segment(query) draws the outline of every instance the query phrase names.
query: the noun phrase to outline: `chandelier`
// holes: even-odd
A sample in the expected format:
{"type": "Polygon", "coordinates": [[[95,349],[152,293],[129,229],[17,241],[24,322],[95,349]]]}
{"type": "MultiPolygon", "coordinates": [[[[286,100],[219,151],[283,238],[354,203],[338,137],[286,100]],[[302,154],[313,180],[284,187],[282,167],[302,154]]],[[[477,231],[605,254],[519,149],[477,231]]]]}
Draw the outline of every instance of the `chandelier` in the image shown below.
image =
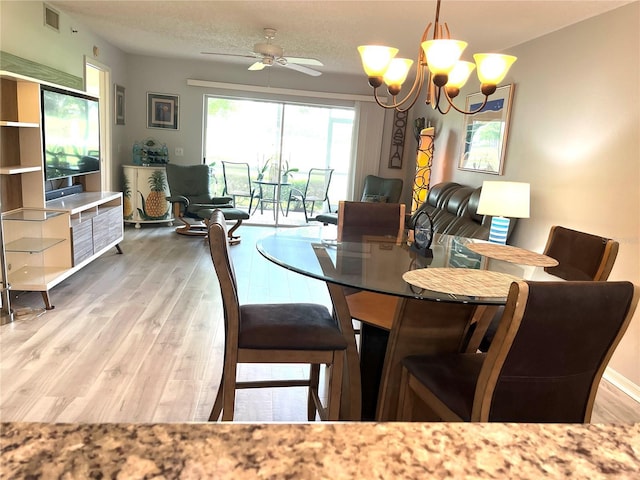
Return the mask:
{"type": "Polygon", "coordinates": [[[375,45],[359,46],[358,50],[361,56],[363,67],[374,90],[374,96],[377,104],[386,109],[394,109],[400,112],[408,111],[415,104],[426,81],[428,88],[426,102],[442,114],[446,114],[452,108],[463,114],[473,114],[482,110],[488,101],[488,97],[495,92],[498,84],[503,80],[512,64],[517,60],[515,56],[488,53],[474,54],[475,63],[459,60],[468,43],[462,41],[451,39],[448,24],[439,24],[439,17],[441,0],[437,0],[435,21],[427,26],[423,34],[418,55],[416,76],[413,85],[405,97],[401,99],[397,97],[413,63],[411,59],[395,57],[399,50],[395,48],[375,45]],[[481,105],[472,111],[466,111],[454,105],[453,101],[467,81],[474,69],[476,69],[484,99],[481,105]],[[378,95],[378,89],[383,83],[387,85],[387,90],[393,101],[388,104],[382,102],[378,95]],[[433,25],[433,38],[428,40],[430,30],[433,25]]]}

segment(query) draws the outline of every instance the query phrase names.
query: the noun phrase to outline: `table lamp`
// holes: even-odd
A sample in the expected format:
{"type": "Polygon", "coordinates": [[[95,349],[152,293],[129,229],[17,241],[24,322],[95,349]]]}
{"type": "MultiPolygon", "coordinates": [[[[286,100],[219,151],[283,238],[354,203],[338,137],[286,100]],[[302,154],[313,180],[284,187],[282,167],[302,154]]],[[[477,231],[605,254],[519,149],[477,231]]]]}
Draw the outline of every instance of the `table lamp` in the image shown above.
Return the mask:
{"type": "Polygon", "coordinates": [[[488,215],[492,216],[489,238],[490,242],[502,244],[506,244],[507,237],[509,229],[510,218],[529,218],[530,214],[530,183],[499,181],[484,181],[481,192],[478,206],[477,213],[481,215],[488,215]]]}

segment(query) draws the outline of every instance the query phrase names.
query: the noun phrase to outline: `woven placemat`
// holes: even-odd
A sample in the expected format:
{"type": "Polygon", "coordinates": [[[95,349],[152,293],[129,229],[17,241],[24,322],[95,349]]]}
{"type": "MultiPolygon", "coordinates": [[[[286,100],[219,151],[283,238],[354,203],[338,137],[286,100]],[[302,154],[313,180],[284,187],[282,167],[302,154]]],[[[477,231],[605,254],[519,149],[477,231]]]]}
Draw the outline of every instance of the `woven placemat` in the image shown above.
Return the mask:
{"type": "Polygon", "coordinates": [[[481,255],[495,259],[525,265],[544,267],[552,267],[558,265],[558,261],[548,256],[510,245],[506,245],[491,243],[471,243],[466,245],[466,248],[481,255]]]}
{"type": "Polygon", "coordinates": [[[507,297],[511,282],[522,280],[519,278],[505,273],[492,271],[461,268],[426,268],[404,272],[403,279],[407,282],[418,287],[430,290],[457,295],[491,297],[507,297]]]}

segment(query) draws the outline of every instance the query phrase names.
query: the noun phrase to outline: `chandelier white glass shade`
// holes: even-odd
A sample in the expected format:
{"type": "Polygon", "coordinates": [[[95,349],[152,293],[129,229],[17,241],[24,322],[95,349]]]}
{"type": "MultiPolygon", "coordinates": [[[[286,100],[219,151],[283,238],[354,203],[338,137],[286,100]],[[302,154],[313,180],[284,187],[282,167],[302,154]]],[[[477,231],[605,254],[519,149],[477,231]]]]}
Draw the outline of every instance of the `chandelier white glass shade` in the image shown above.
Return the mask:
{"type": "Polygon", "coordinates": [[[374,96],[378,105],[389,109],[393,108],[399,111],[407,111],[416,103],[426,79],[428,87],[426,102],[444,115],[452,108],[463,114],[473,114],[483,109],[490,95],[494,93],[498,85],[506,76],[511,66],[517,60],[514,56],[490,53],[474,54],[474,63],[459,60],[467,45],[465,41],[451,39],[447,24],[439,25],[439,13],[441,0],[437,0],[435,21],[427,26],[423,34],[418,56],[416,77],[410,90],[401,101],[397,97],[413,63],[411,60],[394,57],[399,52],[396,48],[374,45],[358,46],[363,67],[374,90],[374,96]],[[455,106],[453,101],[467,81],[474,69],[476,69],[484,99],[483,103],[473,111],[465,111],[455,106]],[[381,102],[377,89],[385,83],[393,101],[388,104],[381,102]],[[433,24],[433,39],[426,40],[433,24]],[[442,97],[446,99],[445,108],[440,105],[442,97]]]}

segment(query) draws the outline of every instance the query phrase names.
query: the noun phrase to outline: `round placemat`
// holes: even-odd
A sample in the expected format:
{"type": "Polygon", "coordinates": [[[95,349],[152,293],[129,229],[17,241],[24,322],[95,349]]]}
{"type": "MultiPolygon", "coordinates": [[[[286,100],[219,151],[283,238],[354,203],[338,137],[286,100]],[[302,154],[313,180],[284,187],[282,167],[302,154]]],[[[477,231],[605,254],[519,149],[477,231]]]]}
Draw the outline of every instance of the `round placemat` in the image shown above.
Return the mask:
{"type": "Polygon", "coordinates": [[[510,245],[506,245],[490,243],[471,243],[464,246],[470,250],[481,255],[495,259],[525,265],[544,267],[552,267],[558,265],[558,261],[548,256],[510,245]]]}
{"type": "Polygon", "coordinates": [[[462,268],[425,268],[404,272],[403,279],[407,282],[418,287],[430,290],[457,295],[491,297],[507,297],[511,282],[522,280],[515,276],[500,272],[462,268]]]}

